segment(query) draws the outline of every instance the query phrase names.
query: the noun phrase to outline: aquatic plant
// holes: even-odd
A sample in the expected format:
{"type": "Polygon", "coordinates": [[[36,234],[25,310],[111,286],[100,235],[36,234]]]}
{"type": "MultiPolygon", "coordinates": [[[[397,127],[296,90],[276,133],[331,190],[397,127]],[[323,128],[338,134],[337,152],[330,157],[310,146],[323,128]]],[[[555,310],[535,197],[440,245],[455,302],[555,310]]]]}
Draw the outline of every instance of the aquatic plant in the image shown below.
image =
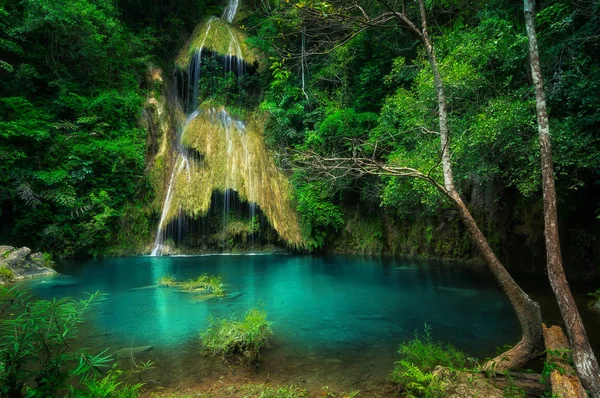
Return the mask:
{"type": "Polygon", "coordinates": [[[267,319],[267,313],[263,310],[257,308],[253,308],[246,313],[244,320],[209,318],[209,327],[200,333],[201,343],[201,352],[206,355],[219,356],[224,358],[239,355],[241,355],[244,361],[249,365],[256,366],[260,359],[260,351],[263,347],[267,347],[272,336],[271,324],[267,319]]]}
{"type": "Polygon", "coordinates": [[[452,370],[464,370],[473,359],[469,358],[461,351],[450,345],[432,339],[430,326],[425,324],[423,334],[416,333],[413,339],[401,344],[398,353],[402,355],[402,359],[396,362],[390,378],[402,388],[408,397],[441,397],[444,393],[444,386],[433,371],[438,366],[446,367],[452,370]]]}
{"type": "Polygon", "coordinates": [[[181,288],[188,291],[200,289],[204,289],[207,293],[211,293],[217,296],[224,296],[224,291],[223,286],[222,277],[218,275],[213,275],[203,274],[193,281],[193,279],[186,281],[181,284],[181,288]]]}
{"type": "Polygon", "coordinates": [[[176,279],[174,275],[165,275],[158,280],[158,286],[161,287],[173,287],[176,283],[176,279]]]}
{"type": "Polygon", "coordinates": [[[63,388],[66,381],[70,376],[76,376],[84,381],[101,368],[106,366],[112,359],[104,351],[92,356],[83,349],[72,351],[70,346],[77,333],[77,326],[83,322],[84,315],[100,297],[98,291],[84,300],[76,300],[69,298],[46,300],[34,300],[27,293],[11,288],[0,287],[0,307],[8,316],[0,321],[0,395],[14,397],[28,396],[39,397],[53,397],[59,389],[63,388]]]}

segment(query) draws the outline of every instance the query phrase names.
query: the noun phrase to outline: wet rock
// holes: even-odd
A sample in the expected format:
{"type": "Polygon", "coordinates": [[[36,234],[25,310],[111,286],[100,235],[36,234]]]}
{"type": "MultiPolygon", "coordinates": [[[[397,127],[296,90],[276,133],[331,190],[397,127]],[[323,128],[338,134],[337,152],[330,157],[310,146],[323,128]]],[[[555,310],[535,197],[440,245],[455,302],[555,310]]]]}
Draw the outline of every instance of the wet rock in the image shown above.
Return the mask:
{"type": "Polygon", "coordinates": [[[151,350],[155,347],[147,345],[149,346],[130,347],[126,347],[115,351],[113,355],[118,358],[121,357],[125,357],[134,356],[151,350]]]}
{"type": "MultiPolygon", "coordinates": [[[[0,246],[0,268],[5,269],[12,275],[10,279],[17,280],[36,276],[57,274],[54,270],[45,266],[44,257],[42,253],[35,253],[31,254],[31,249],[24,247],[17,249],[10,246],[0,246]]],[[[12,281],[0,276],[0,284],[12,281]]]]}
{"type": "Polygon", "coordinates": [[[0,246],[0,258],[4,258],[6,253],[12,252],[14,249],[14,247],[10,246],[0,246]]]}

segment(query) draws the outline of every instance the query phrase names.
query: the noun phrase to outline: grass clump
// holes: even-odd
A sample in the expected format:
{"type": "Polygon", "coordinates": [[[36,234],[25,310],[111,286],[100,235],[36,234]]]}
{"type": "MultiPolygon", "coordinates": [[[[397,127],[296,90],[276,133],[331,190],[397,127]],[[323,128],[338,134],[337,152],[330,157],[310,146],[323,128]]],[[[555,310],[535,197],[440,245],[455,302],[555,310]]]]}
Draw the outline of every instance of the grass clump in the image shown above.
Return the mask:
{"type": "Polygon", "coordinates": [[[184,290],[189,290],[204,289],[207,293],[211,293],[217,296],[224,296],[225,294],[223,287],[222,277],[218,275],[213,275],[203,274],[195,280],[189,280],[181,284],[181,288],[184,290]]]}
{"type": "Polygon", "coordinates": [[[165,275],[158,280],[158,286],[161,287],[171,287],[175,286],[176,282],[176,279],[174,275],[165,275]]]}
{"type": "Polygon", "coordinates": [[[308,397],[306,390],[303,390],[293,386],[271,386],[264,384],[250,384],[242,386],[241,390],[244,392],[244,397],[255,398],[301,398],[308,397]]]}
{"type": "Polygon", "coordinates": [[[416,333],[413,339],[401,344],[398,353],[402,355],[402,359],[396,362],[391,375],[391,380],[399,385],[404,391],[408,397],[444,397],[444,386],[434,371],[436,367],[441,366],[454,370],[465,370],[474,360],[467,357],[465,353],[448,344],[433,340],[431,336],[431,327],[426,323],[422,334],[416,333]]]}
{"type": "Polygon", "coordinates": [[[15,275],[13,271],[9,268],[5,266],[0,266],[0,279],[4,279],[7,282],[13,282],[15,279],[15,275]]]}
{"type": "Polygon", "coordinates": [[[206,355],[221,356],[224,358],[234,356],[241,356],[244,362],[252,366],[257,366],[260,359],[260,351],[263,347],[267,347],[273,334],[271,327],[271,323],[267,320],[267,312],[257,308],[253,308],[247,312],[243,320],[210,318],[208,328],[200,333],[201,343],[201,352],[206,355]]]}

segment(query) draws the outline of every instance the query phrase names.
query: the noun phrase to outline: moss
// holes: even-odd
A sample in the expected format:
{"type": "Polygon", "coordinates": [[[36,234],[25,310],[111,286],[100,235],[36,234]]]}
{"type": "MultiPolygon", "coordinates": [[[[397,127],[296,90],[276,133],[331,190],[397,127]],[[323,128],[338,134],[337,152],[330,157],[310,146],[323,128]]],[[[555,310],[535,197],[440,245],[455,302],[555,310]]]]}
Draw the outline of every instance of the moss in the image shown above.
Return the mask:
{"type": "Polygon", "coordinates": [[[247,45],[246,41],[247,37],[243,32],[227,22],[217,18],[211,17],[197,26],[192,35],[176,59],[177,66],[183,69],[187,68],[194,52],[201,48],[211,50],[226,55],[232,55],[240,57],[250,64],[257,62],[260,58],[256,50],[247,45]]]}
{"type": "Polygon", "coordinates": [[[164,220],[163,227],[182,213],[192,218],[196,218],[206,215],[210,207],[213,191],[225,192],[231,190],[236,191],[242,201],[256,203],[264,213],[272,226],[284,241],[293,246],[301,246],[302,240],[297,214],[293,205],[291,195],[291,187],[286,177],[276,166],[264,143],[263,135],[264,119],[260,114],[253,113],[249,115],[244,131],[232,127],[228,130],[216,116],[225,109],[204,108],[198,116],[188,124],[182,136],[182,145],[202,155],[202,161],[186,160],[180,156],[174,164],[175,172],[173,194],[169,211],[164,220]]]}

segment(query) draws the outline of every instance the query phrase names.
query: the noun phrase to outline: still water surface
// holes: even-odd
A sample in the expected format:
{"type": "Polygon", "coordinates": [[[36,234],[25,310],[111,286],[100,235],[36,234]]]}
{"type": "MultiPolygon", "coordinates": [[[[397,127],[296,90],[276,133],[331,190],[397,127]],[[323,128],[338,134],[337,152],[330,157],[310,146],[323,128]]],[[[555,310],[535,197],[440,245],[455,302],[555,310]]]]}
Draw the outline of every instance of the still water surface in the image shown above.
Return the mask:
{"type": "Polygon", "coordinates": [[[206,327],[209,316],[222,317],[241,316],[252,307],[261,306],[267,311],[276,339],[274,346],[265,356],[264,367],[269,374],[279,371],[298,375],[311,371],[336,377],[335,372],[343,373],[350,378],[385,378],[397,357],[395,353],[400,342],[409,338],[426,323],[432,326],[434,338],[452,343],[469,354],[481,358],[494,356],[496,347],[517,342],[520,335],[517,320],[507,300],[489,272],[415,261],[345,256],[317,256],[273,255],[211,255],[187,257],[135,257],[63,262],[59,270],[62,275],[31,280],[25,284],[36,296],[47,299],[69,296],[83,299],[85,292],[99,291],[107,294],[88,318],[90,344],[118,349],[123,347],[152,345],[155,349],[154,359],[165,358],[174,366],[179,377],[191,373],[198,360],[197,345],[199,331],[206,327]],[[173,275],[180,281],[194,278],[204,273],[221,275],[226,285],[227,297],[201,301],[198,295],[182,293],[172,289],[154,287],[162,276],[173,275]]]}

